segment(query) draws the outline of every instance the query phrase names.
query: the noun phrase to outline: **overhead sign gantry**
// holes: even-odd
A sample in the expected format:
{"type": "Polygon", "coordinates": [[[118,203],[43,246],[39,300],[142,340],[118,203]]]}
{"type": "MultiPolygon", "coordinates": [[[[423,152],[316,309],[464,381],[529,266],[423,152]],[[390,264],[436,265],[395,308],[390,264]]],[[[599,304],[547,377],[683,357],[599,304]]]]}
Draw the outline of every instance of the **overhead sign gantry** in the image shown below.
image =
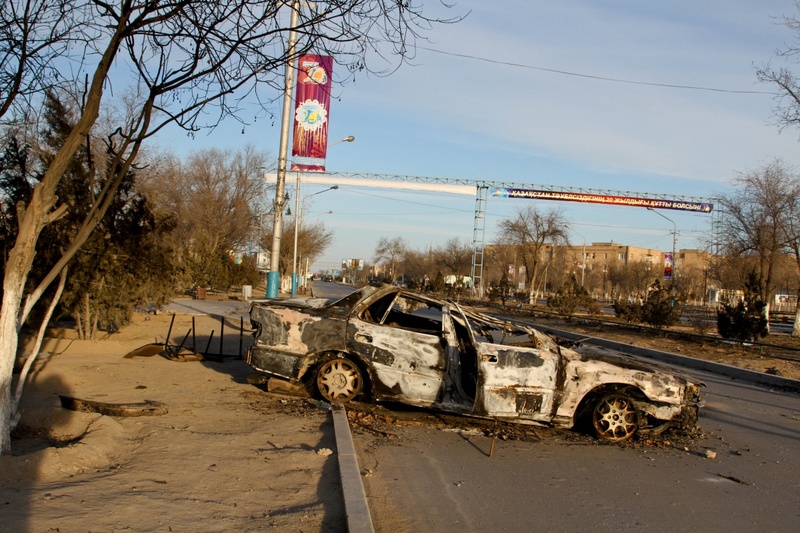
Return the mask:
{"type": "MultiPolygon", "coordinates": [[[[652,209],[669,209],[712,215],[712,234],[716,235],[721,221],[722,212],[714,209],[715,198],[655,193],[643,193],[605,189],[536,184],[519,182],[482,180],[369,173],[329,172],[322,173],[302,173],[302,181],[306,183],[323,184],[344,184],[355,186],[427,191],[450,194],[472,195],[476,197],[473,237],[473,257],[471,273],[474,288],[482,292],[483,286],[483,265],[486,205],[488,198],[515,198],[535,200],[549,200],[647,208],[652,209]]],[[[275,173],[265,173],[266,181],[275,180],[275,173]]]]}

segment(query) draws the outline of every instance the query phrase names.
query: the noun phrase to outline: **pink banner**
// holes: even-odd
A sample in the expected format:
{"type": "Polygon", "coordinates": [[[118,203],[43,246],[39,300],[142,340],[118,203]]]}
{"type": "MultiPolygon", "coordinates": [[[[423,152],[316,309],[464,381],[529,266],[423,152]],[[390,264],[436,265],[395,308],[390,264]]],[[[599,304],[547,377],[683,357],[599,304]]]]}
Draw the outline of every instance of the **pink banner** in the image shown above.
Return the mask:
{"type": "Polygon", "coordinates": [[[665,255],[664,276],[664,280],[672,280],[674,260],[672,252],[666,252],[665,255]]]}
{"type": "Polygon", "coordinates": [[[298,75],[295,96],[295,110],[291,170],[314,172],[324,172],[327,147],[331,81],[333,61],[331,56],[305,55],[298,59],[298,75]]]}

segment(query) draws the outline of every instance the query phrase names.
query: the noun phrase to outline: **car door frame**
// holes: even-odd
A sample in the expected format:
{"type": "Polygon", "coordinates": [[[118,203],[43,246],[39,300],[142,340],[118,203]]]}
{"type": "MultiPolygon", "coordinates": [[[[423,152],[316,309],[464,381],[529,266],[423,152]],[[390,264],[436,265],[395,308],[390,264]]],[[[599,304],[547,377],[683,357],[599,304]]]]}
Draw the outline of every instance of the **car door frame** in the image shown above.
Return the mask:
{"type": "Polygon", "coordinates": [[[367,364],[373,388],[373,393],[378,400],[392,400],[427,407],[440,405],[447,356],[441,328],[438,335],[397,326],[386,325],[385,321],[399,297],[441,307],[441,303],[409,293],[397,292],[380,293],[366,301],[351,313],[348,319],[346,341],[348,351],[358,354],[367,364]],[[380,319],[367,320],[363,316],[371,305],[393,293],[392,301],[380,319]]]}
{"type": "Polygon", "coordinates": [[[461,312],[466,315],[473,343],[477,354],[478,374],[477,392],[474,413],[478,415],[505,418],[520,418],[540,422],[551,422],[557,402],[559,378],[558,374],[562,364],[559,349],[555,344],[549,345],[537,332],[523,328],[515,324],[513,326],[529,333],[533,337],[536,347],[511,346],[477,335],[473,328],[472,320],[481,321],[496,327],[502,326],[503,322],[483,318],[473,314],[468,314],[461,312]]]}

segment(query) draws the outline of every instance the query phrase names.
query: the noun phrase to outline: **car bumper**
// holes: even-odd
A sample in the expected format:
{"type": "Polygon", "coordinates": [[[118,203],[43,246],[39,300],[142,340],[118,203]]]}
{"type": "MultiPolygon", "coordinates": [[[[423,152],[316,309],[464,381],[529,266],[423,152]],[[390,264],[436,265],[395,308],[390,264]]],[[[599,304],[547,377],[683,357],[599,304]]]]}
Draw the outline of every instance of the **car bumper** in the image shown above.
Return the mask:
{"type": "Polygon", "coordinates": [[[254,346],[249,349],[245,356],[245,362],[255,370],[261,372],[278,377],[292,380],[300,378],[304,372],[305,366],[302,359],[294,355],[276,351],[265,347],[254,346]]]}

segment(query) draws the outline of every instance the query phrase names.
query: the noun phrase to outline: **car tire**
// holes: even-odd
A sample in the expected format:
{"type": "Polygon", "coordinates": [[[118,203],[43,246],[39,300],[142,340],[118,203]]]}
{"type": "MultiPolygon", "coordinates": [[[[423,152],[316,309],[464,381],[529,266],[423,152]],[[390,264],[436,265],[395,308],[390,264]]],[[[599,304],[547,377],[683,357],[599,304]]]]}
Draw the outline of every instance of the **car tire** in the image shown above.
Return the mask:
{"type": "Polygon", "coordinates": [[[315,382],[317,391],[321,397],[332,403],[345,403],[354,399],[359,395],[363,387],[363,379],[361,371],[355,363],[345,358],[335,358],[322,363],[317,370],[315,382]]]}
{"type": "Polygon", "coordinates": [[[618,392],[601,395],[593,404],[591,412],[592,425],[598,438],[605,440],[618,442],[630,439],[638,430],[641,424],[641,416],[632,399],[629,395],[618,392]]]}

